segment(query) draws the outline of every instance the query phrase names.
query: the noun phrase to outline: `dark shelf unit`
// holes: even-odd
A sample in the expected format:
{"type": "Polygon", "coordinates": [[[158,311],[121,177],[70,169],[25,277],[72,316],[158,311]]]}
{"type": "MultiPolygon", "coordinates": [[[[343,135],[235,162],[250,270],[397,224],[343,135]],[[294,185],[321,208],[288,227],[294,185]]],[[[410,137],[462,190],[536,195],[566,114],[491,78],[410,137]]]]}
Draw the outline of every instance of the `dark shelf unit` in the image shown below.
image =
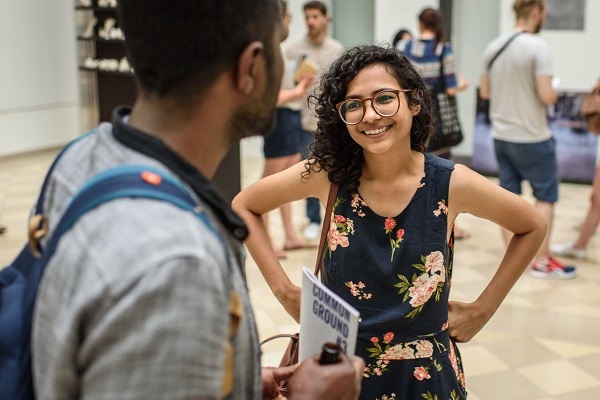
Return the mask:
{"type": "MultiPolygon", "coordinates": [[[[119,105],[133,105],[136,95],[136,86],[132,72],[112,71],[84,67],[82,60],[79,69],[82,73],[94,75],[97,101],[97,113],[100,121],[111,121],[113,108],[119,105]]],[[[124,41],[120,39],[102,39],[98,34],[108,18],[117,19],[117,8],[103,7],[97,7],[95,1],[92,7],[75,6],[76,10],[89,14],[89,18],[95,17],[97,21],[94,27],[92,36],[88,37],[80,34],[75,38],[81,43],[85,54],[80,55],[80,60],[90,57],[94,59],[115,59],[119,61],[125,56],[125,48],[124,41]]],[[[119,27],[117,22],[114,27],[119,27]]]]}

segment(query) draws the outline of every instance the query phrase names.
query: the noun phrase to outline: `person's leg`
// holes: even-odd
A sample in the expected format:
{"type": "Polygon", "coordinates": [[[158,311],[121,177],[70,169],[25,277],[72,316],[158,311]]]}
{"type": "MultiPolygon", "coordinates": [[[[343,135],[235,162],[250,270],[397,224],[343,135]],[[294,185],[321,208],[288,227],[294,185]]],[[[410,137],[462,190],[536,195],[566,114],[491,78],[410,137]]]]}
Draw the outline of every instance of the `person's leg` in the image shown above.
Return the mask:
{"type": "MultiPolygon", "coordinates": [[[[303,234],[307,239],[313,240],[318,239],[320,232],[321,214],[320,216],[321,206],[319,199],[315,198],[306,198],[306,215],[309,221],[308,226],[304,229],[303,234]]],[[[310,155],[310,145],[314,140],[314,133],[309,131],[303,130],[303,144],[302,159],[307,159],[310,155]]]]}
{"type": "Polygon", "coordinates": [[[544,278],[567,279],[574,278],[577,274],[577,267],[564,265],[554,257],[550,251],[549,243],[552,233],[554,210],[554,205],[558,199],[558,188],[559,184],[558,169],[554,140],[550,139],[545,142],[525,144],[521,146],[521,156],[518,161],[520,170],[523,176],[531,185],[536,202],[535,206],[543,215],[547,223],[547,230],[545,238],[534,259],[530,271],[530,275],[537,278],[544,278]]]}
{"type": "MultiPolygon", "coordinates": [[[[286,156],[283,157],[265,158],[264,168],[262,178],[274,174],[283,170],[287,164],[286,156]]],[[[278,244],[274,241],[270,231],[268,214],[264,214],[263,218],[267,231],[269,237],[274,251],[279,259],[283,259],[286,257],[285,253],[278,244]]],[[[289,207],[289,204],[282,207],[289,207]]],[[[285,227],[285,220],[284,225],[285,227]]],[[[282,213],[283,216],[283,210],[282,213]]]]}
{"type": "Polygon", "coordinates": [[[554,214],[554,203],[550,202],[541,201],[537,200],[535,206],[545,218],[547,225],[547,230],[545,238],[537,252],[535,258],[539,260],[546,260],[549,258],[550,254],[549,242],[552,229],[554,214]]]}
{"type": "MultiPolygon", "coordinates": [[[[521,184],[522,178],[512,160],[515,144],[498,140],[494,140],[494,149],[498,165],[499,185],[503,188],[515,194],[521,195],[521,184]]],[[[500,227],[503,240],[506,246],[507,246],[513,234],[509,231],[500,227]]]]}
{"type": "Polygon", "coordinates": [[[598,166],[595,173],[592,186],[592,192],[590,200],[590,204],[587,215],[584,222],[579,236],[573,244],[573,247],[578,248],[585,248],[600,223],[600,166],[598,166]]]}

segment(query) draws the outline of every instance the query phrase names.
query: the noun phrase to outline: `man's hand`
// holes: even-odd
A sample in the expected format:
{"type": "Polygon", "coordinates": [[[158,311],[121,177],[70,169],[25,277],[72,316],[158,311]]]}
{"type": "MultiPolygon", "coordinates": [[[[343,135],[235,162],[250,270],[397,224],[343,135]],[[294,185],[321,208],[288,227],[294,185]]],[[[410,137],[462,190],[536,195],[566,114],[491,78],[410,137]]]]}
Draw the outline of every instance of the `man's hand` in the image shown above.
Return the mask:
{"type": "Polygon", "coordinates": [[[289,367],[281,367],[277,368],[271,367],[263,367],[262,370],[263,394],[263,400],[282,400],[287,398],[280,393],[280,384],[290,378],[297,367],[297,364],[289,367]]]}
{"type": "Polygon", "coordinates": [[[344,354],[342,354],[342,360],[336,364],[320,365],[318,362],[319,356],[314,356],[300,364],[289,381],[287,386],[289,399],[349,400],[353,400],[357,399],[360,393],[361,385],[365,364],[362,358],[355,356],[352,361],[344,354]]]}

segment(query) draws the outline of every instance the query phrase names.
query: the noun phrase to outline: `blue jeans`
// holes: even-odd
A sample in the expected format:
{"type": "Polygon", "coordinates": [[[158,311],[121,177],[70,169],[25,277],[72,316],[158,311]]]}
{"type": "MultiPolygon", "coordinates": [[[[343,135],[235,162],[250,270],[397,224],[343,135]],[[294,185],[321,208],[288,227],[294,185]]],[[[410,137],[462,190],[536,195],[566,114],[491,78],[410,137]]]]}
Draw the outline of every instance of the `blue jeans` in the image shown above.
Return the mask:
{"type": "MultiPolygon", "coordinates": [[[[311,223],[321,224],[321,218],[320,214],[321,208],[320,200],[317,198],[306,198],[306,215],[310,222],[311,223]]],[[[314,140],[314,133],[309,131],[303,130],[303,143],[302,158],[307,159],[310,154],[310,145],[314,140]]]]}
{"type": "Polygon", "coordinates": [[[552,203],[558,201],[558,165],[556,155],[554,139],[533,143],[512,143],[494,139],[494,147],[499,168],[499,182],[501,187],[516,194],[521,194],[521,183],[524,179],[529,182],[533,191],[533,195],[537,200],[552,203]]]}

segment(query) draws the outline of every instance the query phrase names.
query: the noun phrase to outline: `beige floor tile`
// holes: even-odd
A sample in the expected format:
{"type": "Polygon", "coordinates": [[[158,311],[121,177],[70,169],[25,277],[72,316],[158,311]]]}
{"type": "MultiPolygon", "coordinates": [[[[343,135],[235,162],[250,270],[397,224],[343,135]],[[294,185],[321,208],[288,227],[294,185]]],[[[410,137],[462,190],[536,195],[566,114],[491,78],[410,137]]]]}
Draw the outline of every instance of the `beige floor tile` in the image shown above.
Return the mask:
{"type": "Polygon", "coordinates": [[[486,348],[513,369],[527,366],[543,362],[558,360],[559,356],[533,339],[529,338],[520,338],[515,340],[504,342],[487,344],[486,348]]]}
{"type": "Polygon", "coordinates": [[[548,395],[555,396],[580,391],[585,389],[600,388],[600,381],[588,373],[571,362],[566,360],[558,360],[517,369],[517,372],[531,382],[544,390],[548,395]]]}
{"type": "MultiPolygon", "coordinates": [[[[596,350],[597,351],[593,351],[584,356],[573,358],[570,360],[571,362],[584,370],[589,373],[597,379],[600,380],[600,352],[596,350]]],[[[600,399],[600,397],[597,398],[600,399]]]]}
{"type": "MultiPolygon", "coordinates": [[[[514,371],[505,371],[478,376],[467,377],[467,390],[469,393],[471,388],[476,391],[481,399],[490,400],[524,400],[541,399],[548,395],[538,387],[514,371]]],[[[471,400],[470,394],[468,399],[471,400]]]]}
{"type": "Polygon", "coordinates": [[[549,338],[594,346],[598,344],[600,332],[600,319],[595,319],[578,316],[562,315],[558,315],[558,319],[556,321],[556,325],[553,329],[551,335],[548,336],[549,338]]]}
{"type": "MultiPolygon", "coordinates": [[[[541,338],[533,338],[538,343],[563,358],[574,358],[583,356],[600,354],[600,346],[589,346],[571,342],[541,338]]],[[[600,373],[600,368],[597,369],[600,373]]]]}
{"type": "Polygon", "coordinates": [[[480,345],[473,345],[465,348],[460,347],[460,352],[462,356],[467,381],[473,377],[509,370],[510,366],[504,362],[486,348],[480,345]]]}
{"type": "Polygon", "coordinates": [[[497,331],[529,336],[548,336],[552,331],[559,316],[551,312],[540,312],[537,310],[530,310],[503,304],[489,322],[486,327],[497,331]]]}
{"type": "Polygon", "coordinates": [[[593,303],[585,303],[583,304],[580,302],[566,306],[556,307],[554,308],[555,312],[565,314],[584,317],[600,319],[600,301],[593,303]]]}
{"type": "Polygon", "coordinates": [[[593,400],[600,399],[600,388],[596,387],[588,390],[580,390],[560,396],[555,396],[556,400],[593,400]]]}

